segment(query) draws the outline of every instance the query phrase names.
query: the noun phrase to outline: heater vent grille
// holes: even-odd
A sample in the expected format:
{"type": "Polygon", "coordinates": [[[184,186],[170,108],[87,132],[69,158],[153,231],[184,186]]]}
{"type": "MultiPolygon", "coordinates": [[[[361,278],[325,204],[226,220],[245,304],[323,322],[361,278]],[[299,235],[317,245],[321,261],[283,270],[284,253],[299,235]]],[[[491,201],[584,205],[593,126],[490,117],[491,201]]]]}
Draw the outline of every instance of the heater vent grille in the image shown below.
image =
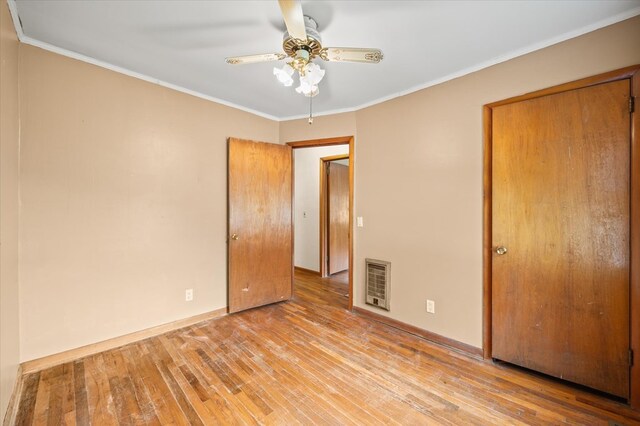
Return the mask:
{"type": "Polygon", "coordinates": [[[390,273],[391,262],[370,259],[365,259],[366,265],[366,303],[386,310],[390,310],[389,299],[390,273]]]}

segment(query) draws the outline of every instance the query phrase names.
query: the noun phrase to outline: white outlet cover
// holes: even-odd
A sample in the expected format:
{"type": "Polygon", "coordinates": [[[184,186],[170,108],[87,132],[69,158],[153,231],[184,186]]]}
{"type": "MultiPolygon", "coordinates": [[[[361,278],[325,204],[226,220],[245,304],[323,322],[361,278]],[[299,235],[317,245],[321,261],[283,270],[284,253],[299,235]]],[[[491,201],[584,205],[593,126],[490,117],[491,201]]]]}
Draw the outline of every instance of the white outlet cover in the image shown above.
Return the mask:
{"type": "Polygon", "coordinates": [[[426,303],[426,312],[434,314],[435,312],[435,302],[432,300],[427,300],[426,303]]]}
{"type": "Polygon", "coordinates": [[[187,289],[185,293],[185,301],[192,301],[193,299],[193,289],[187,289]]]}
{"type": "Polygon", "coordinates": [[[357,227],[361,227],[365,226],[363,224],[363,217],[357,217],[357,227]]]}

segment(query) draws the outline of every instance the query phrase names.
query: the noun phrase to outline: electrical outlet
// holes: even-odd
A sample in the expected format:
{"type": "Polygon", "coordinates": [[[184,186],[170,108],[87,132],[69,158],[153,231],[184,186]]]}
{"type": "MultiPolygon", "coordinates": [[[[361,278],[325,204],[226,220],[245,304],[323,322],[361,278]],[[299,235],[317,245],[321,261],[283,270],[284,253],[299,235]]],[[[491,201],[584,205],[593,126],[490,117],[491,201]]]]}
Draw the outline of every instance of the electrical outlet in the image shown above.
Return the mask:
{"type": "Polygon", "coordinates": [[[185,301],[192,301],[193,299],[193,289],[187,289],[185,293],[185,301]]]}
{"type": "Polygon", "coordinates": [[[427,300],[426,303],[426,310],[428,313],[435,314],[435,302],[432,300],[427,300]]]}

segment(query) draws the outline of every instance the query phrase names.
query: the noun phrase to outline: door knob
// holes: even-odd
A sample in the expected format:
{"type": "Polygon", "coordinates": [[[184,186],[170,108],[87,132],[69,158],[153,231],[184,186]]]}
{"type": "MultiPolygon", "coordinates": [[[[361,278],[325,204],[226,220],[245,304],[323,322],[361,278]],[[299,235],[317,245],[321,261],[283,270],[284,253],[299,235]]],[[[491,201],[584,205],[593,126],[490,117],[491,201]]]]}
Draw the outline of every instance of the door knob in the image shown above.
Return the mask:
{"type": "Polygon", "coordinates": [[[238,235],[234,233],[234,234],[231,235],[231,239],[234,240],[238,240],[239,238],[239,236],[238,235]]]}
{"type": "Polygon", "coordinates": [[[503,246],[500,246],[496,248],[495,252],[499,255],[503,255],[507,253],[507,248],[503,246]]]}

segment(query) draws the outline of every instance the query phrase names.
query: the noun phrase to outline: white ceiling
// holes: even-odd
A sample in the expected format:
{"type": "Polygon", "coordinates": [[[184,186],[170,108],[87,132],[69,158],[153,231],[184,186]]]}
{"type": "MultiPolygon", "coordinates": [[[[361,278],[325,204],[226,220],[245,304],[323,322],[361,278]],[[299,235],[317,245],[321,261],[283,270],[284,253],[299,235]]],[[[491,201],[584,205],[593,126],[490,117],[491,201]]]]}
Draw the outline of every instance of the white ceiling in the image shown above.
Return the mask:
{"type": "MultiPolygon", "coordinates": [[[[23,41],[106,66],[277,119],[303,116],[308,113],[308,99],[279,84],[272,73],[273,63],[233,66],[225,63],[224,57],[260,53],[281,52],[283,25],[277,1],[61,1],[9,0],[22,22],[23,41]]],[[[384,60],[379,64],[335,63],[318,62],[328,71],[320,85],[320,93],[313,101],[316,114],[356,109],[458,76],[610,24],[640,13],[640,0],[623,1],[347,1],[302,1],[304,13],[317,20],[324,47],[375,47],[384,50],[384,60]]]]}

